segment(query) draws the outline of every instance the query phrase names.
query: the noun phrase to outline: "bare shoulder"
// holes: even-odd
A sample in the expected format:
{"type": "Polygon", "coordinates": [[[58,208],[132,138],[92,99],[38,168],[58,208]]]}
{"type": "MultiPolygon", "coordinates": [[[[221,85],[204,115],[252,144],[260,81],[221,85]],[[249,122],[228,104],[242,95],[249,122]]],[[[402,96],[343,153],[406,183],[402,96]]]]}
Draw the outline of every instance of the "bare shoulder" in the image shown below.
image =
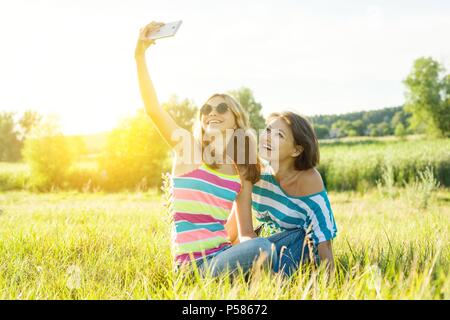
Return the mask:
{"type": "Polygon", "coordinates": [[[321,176],[319,172],[315,167],[310,169],[301,171],[299,175],[298,183],[300,188],[298,188],[302,195],[307,195],[321,192],[324,188],[324,184],[321,176]]]}

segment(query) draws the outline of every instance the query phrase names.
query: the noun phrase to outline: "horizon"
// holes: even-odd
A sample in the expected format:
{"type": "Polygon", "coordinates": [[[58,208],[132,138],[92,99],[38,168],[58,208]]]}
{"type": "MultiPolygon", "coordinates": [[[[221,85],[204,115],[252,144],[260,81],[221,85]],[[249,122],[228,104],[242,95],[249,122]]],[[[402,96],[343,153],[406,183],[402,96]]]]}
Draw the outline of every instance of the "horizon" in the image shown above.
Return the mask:
{"type": "MultiPolygon", "coordinates": [[[[305,116],[309,119],[316,117],[331,116],[343,116],[345,115],[359,113],[375,111],[380,111],[386,109],[393,109],[403,107],[401,106],[398,106],[394,107],[386,107],[377,109],[365,110],[359,110],[341,113],[325,114],[318,114],[309,116],[305,116]]],[[[65,133],[63,132],[65,136],[84,136],[97,135],[101,135],[109,133],[116,127],[112,127],[114,128],[107,129],[103,131],[86,132],[82,133],[65,133]]],[[[126,119],[124,118],[120,118],[117,123],[118,125],[119,121],[126,119]]],[[[127,116],[133,116],[133,114],[131,114],[127,116]]],[[[264,116],[265,119],[268,116],[264,116]]]]}
{"type": "Polygon", "coordinates": [[[175,37],[158,40],[147,52],[148,67],[161,104],[174,94],[181,99],[190,99],[198,106],[212,93],[238,89],[243,86],[250,88],[263,107],[263,116],[280,109],[291,109],[309,117],[323,115],[336,115],[403,106],[405,89],[402,82],[411,70],[414,60],[422,56],[431,56],[449,70],[450,60],[450,43],[445,42],[446,30],[450,30],[450,3],[436,0],[427,2],[415,1],[349,1],[344,4],[327,1],[302,3],[286,0],[274,4],[267,1],[249,1],[244,4],[234,1],[209,3],[205,1],[160,3],[153,1],[136,0],[125,3],[118,1],[60,1],[46,0],[39,3],[23,0],[0,4],[0,34],[4,47],[0,61],[0,111],[12,111],[20,114],[31,109],[45,115],[56,114],[60,120],[63,133],[69,135],[94,134],[112,130],[124,117],[132,116],[143,105],[138,88],[133,52],[139,29],[152,20],[168,22],[181,19],[183,23],[175,37]]]}

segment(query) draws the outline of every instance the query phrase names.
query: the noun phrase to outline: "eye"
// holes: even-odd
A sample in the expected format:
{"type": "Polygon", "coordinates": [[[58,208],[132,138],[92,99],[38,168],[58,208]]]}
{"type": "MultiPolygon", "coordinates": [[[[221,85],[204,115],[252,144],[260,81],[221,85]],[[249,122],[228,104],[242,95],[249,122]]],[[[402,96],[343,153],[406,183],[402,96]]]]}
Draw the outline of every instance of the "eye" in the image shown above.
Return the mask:
{"type": "Polygon", "coordinates": [[[228,109],[228,105],[224,103],[220,103],[216,108],[216,109],[218,112],[218,113],[222,114],[226,113],[228,109]]]}

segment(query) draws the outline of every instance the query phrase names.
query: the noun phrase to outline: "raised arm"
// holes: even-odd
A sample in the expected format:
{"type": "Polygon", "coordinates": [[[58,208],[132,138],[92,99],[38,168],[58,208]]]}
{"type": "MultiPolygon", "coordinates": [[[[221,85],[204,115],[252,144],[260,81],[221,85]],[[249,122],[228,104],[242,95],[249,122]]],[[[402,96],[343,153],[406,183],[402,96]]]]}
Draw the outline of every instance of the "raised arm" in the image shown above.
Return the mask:
{"type": "Polygon", "coordinates": [[[148,114],[160,133],[166,141],[173,149],[177,144],[177,140],[172,140],[172,134],[177,130],[181,131],[184,130],[183,134],[190,135],[190,132],[178,126],[174,120],[159,104],[156,93],[147,68],[145,52],[150,45],[154,44],[153,40],[147,38],[146,35],[159,28],[165,24],[162,23],[152,22],[140,30],[140,32],[135,51],[135,58],[137,66],[137,71],[140,90],[147,114],[148,114]]]}

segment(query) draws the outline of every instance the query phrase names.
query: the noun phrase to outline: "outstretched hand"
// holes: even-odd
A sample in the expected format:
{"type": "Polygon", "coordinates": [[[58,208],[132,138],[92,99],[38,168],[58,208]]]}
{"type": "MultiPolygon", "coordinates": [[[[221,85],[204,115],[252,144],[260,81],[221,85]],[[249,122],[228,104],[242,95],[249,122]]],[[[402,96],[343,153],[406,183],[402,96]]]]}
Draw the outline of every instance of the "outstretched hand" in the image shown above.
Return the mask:
{"type": "Polygon", "coordinates": [[[162,27],[164,23],[152,21],[152,22],[148,24],[144,27],[140,29],[139,36],[136,47],[135,52],[135,56],[144,55],[147,48],[151,45],[155,43],[155,41],[151,39],[148,38],[148,35],[162,27]]]}

